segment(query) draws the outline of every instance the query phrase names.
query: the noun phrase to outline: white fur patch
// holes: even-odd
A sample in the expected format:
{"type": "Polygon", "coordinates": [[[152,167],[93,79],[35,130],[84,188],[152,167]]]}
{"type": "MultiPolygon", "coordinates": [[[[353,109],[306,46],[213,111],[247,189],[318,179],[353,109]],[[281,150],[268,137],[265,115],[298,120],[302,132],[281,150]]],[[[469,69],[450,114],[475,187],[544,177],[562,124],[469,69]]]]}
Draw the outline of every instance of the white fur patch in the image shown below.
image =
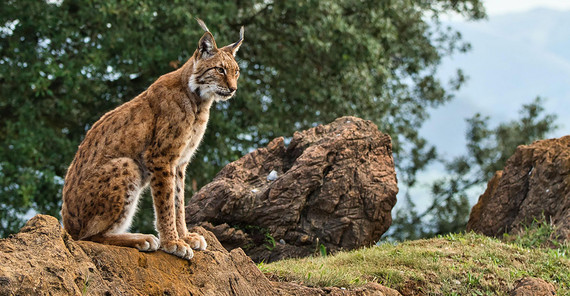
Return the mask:
{"type": "Polygon", "coordinates": [[[199,86],[197,82],[196,81],[196,75],[194,74],[192,74],[189,79],[188,86],[191,92],[196,93],[197,89],[198,91],[198,86],[199,86]]]}
{"type": "Polygon", "coordinates": [[[178,162],[178,166],[184,163],[188,163],[194,154],[198,147],[202,139],[207,127],[207,123],[209,119],[209,110],[211,106],[212,101],[207,101],[202,108],[209,109],[204,112],[199,115],[201,120],[205,123],[201,126],[197,126],[192,135],[190,136],[191,138],[187,145],[183,151],[181,157],[178,162]]]}
{"type": "Polygon", "coordinates": [[[196,75],[192,74],[189,79],[188,84],[190,91],[196,94],[204,100],[213,100],[217,102],[225,101],[231,98],[235,92],[233,92],[228,96],[222,96],[218,94],[218,92],[227,93],[229,92],[229,89],[220,86],[216,84],[199,84],[196,80],[196,75]]]}
{"type": "Polygon", "coordinates": [[[135,190],[127,192],[127,199],[125,200],[125,204],[129,203],[128,208],[123,209],[126,211],[122,220],[117,222],[109,231],[111,233],[125,233],[130,228],[133,219],[138,207],[138,203],[140,194],[141,194],[142,188],[135,185],[135,190]]]}

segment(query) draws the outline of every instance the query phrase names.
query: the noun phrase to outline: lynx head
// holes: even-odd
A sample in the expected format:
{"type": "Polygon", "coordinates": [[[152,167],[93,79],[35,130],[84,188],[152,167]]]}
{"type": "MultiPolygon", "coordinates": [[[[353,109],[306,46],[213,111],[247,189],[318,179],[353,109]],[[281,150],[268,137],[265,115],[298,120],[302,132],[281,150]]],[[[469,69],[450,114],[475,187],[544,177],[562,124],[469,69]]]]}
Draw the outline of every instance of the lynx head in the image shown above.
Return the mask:
{"type": "Polygon", "coordinates": [[[235,60],[235,56],[242,43],[244,35],[244,28],[241,26],[239,41],[221,48],[218,48],[213,36],[208,29],[202,20],[197,19],[199,25],[203,28],[205,32],[198,43],[198,47],[193,55],[194,59],[193,70],[189,80],[189,86],[190,90],[204,100],[212,99],[216,101],[223,101],[227,100],[233,96],[237,89],[237,81],[239,77],[239,66],[235,60]]]}

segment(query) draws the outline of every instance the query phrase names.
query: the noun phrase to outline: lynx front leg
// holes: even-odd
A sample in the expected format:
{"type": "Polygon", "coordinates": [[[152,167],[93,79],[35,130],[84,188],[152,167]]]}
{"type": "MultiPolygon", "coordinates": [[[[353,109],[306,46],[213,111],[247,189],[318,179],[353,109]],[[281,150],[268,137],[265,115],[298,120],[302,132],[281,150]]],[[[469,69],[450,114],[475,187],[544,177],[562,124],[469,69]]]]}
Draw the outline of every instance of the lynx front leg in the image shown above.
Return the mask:
{"type": "Polygon", "coordinates": [[[193,249],[200,250],[205,250],[207,246],[205,239],[200,235],[196,233],[188,233],[185,218],[185,208],[184,191],[185,173],[187,162],[177,167],[176,173],[175,196],[176,220],[176,224],[177,230],[179,237],[188,243],[193,249]]]}
{"type": "Polygon", "coordinates": [[[161,249],[166,252],[185,259],[191,259],[193,256],[193,252],[190,246],[183,240],[179,236],[176,229],[175,212],[175,169],[168,166],[156,166],[151,169],[153,173],[151,180],[151,188],[153,197],[156,221],[156,228],[159,234],[161,249]]]}

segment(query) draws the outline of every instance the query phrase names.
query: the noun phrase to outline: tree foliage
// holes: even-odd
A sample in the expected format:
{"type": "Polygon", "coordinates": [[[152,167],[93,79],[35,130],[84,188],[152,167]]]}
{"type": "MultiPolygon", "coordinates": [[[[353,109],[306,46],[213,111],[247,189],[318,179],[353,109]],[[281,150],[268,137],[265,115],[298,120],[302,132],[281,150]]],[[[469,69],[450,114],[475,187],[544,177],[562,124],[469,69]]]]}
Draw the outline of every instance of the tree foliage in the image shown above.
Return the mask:
{"type": "MultiPolygon", "coordinates": [[[[0,10],[0,201],[0,236],[16,231],[22,223],[21,218],[30,210],[55,215],[59,212],[62,184],[66,169],[86,131],[103,114],[140,93],[162,74],[171,71],[191,56],[201,35],[195,16],[204,19],[220,45],[236,41],[240,26],[245,25],[245,41],[237,56],[243,71],[237,96],[229,102],[215,105],[207,134],[196,158],[189,167],[189,192],[207,182],[224,165],[277,136],[289,136],[296,130],[331,121],[338,116],[353,115],[372,120],[384,131],[393,136],[397,161],[404,181],[413,183],[415,172],[435,157],[434,149],[416,132],[428,115],[428,109],[446,103],[464,80],[461,72],[448,83],[441,82],[434,75],[442,57],[469,49],[459,33],[439,23],[439,16],[451,12],[460,13],[471,19],[484,18],[484,11],[479,0],[402,1],[309,0],[293,1],[241,0],[237,1],[113,1],[23,1],[7,0],[0,10]]],[[[142,224],[151,225],[150,207],[143,205],[142,224]]]]}
{"type": "Polygon", "coordinates": [[[533,102],[523,105],[519,113],[520,117],[516,120],[500,124],[493,128],[489,127],[489,117],[477,113],[471,118],[467,119],[468,127],[466,135],[467,145],[467,154],[457,157],[450,161],[441,160],[448,174],[431,184],[432,203],[424,212],[418,213],[413,202],[409,196],[406,197],[406,207],[397,210],[391,232],[393,238],[398,240],[415,239],[453,232],[459,232],[465,230],[470,210],[469,197],[475,191],[477,195],[482,193],[486,184],[498,170],[502,170],[508,158],[512,156],[519,145],[529,144],[536,140],[542,139],[557,128],[555,114],[544,114],[543,99],[537,97],[533,102]]]}

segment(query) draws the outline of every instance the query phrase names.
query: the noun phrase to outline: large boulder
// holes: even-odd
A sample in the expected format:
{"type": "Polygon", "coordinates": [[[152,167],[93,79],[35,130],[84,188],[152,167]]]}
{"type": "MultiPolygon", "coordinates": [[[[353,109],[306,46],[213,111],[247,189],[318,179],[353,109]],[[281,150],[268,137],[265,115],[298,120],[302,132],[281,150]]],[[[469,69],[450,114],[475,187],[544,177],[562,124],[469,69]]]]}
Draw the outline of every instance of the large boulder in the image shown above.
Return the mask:
{"type": "Polygon", "coordinates": [[[188,225],[200,225],[214,232],[223,245],[230,249],[240,246],[257,262],[268,262],[288,257],[307,256],[320,249],[330,251],[359,248],[375,243],[391,224],[391,210],[396,203],[397,183],[392,153],[391,138],[380,132],[372,122],[353,117],[342,117],[327,125],[320,125],[302,132],[296,132],[287,147],[284,138],[276,138],[264,148],[257,149],[223,168],[211,183],[204,187],[191,198],[186,209],[186,216],[188,225]]]}
{"type": "Polygon", "coordinates": [[[235,249],[229,252],[218,242],[213,234],[198,227],[191,230],[201,233],[208,243],[208,250],[195,252],[195,257],[188,261],[160,251],[144,253],[132,248],[105,245],[86,241],[75,241],[61,227],[56,218],[50,216],[38,215],[30,220],[19,233],[9,238],[0,240],[0,295],[246,295],[344,295],[348,296],[365,295],[375,295],[379,296],[400,295],[397,291],[376,284],[353,290],[343,290],[339,288],[311,288],[284,282],[272,282],[265,277],[249,257],[240,249],[235,249]]]}
{"type": "Polygon", "coordinates": [[[471,230],[491,236],[497,236],[508,232],[517,231],[523,226],[531,224],[534,219],[545,219],[558,227],[561,238],[566,239],[570,238],[570,135],[561,138],[537,141],[529,145],[518,146],[514,155],[508,159],[503,170],[496,173],[494,177],[489,181],[487,189],[484,194],[480,196],[478,203],[472,209],[466,230],[471,230]]]}

